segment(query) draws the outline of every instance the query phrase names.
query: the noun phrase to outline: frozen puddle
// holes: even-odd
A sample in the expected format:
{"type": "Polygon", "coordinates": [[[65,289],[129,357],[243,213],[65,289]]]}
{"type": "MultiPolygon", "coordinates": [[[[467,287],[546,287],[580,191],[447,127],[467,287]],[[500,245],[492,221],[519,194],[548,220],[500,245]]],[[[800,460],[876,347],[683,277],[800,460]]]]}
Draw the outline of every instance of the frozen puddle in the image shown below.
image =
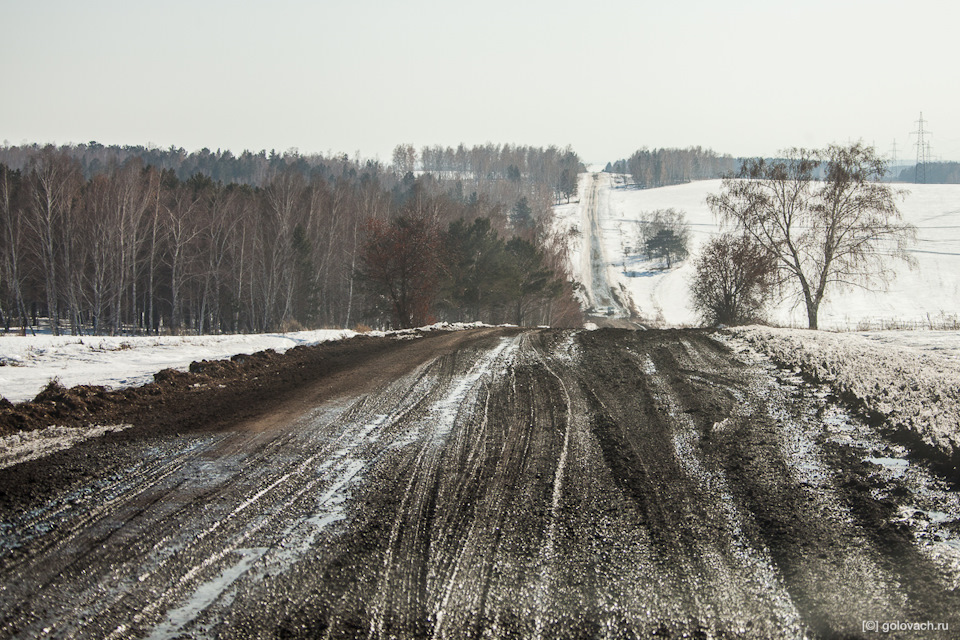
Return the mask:
{"type": "Polygon", "coordinates": [[[898,458],[886,457],[865,457],[864,461],[884,468],[893,475],[902,476],[910,464],[907,460],[898,458]]]}
{"type": "Polygon", "coordinates": [[[894,498],[901,504],[896,520],[909,526],[916,543],[923,553],[939,565],[952,578],[954,588],[960,587],[960,495],[924,467],[909,460],[907,450],[902,446],[886,443],[869,426],[850,420],[843,432],[831,431],[830,440],[859,448],[868,453],[861,459],[874,467],[870,474],[887,482],[881,488],[872,490],[876,499],[889,498],[891,490],[906,491],[907,496],[894,498]]]}

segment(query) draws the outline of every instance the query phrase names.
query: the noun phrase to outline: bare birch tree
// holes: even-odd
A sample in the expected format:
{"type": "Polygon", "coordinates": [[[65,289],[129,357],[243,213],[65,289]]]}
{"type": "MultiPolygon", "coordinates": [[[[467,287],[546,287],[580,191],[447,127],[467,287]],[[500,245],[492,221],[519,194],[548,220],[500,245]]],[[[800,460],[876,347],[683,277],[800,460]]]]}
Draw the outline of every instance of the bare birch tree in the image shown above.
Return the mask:
{"type": "Polygon", "coordinates": [[[817,329],[819,309],[829,290],[848,286],[869,287],[885,285],[893,275],[892,260],[912,261],[907,249],[916,237],[916,228],[903,222],[896,203],[904,194],[879,181],[885,174],[885,161],[871,148],[858,143],[847,147],[833,145],[824,150],[794,149],[784,153],[784,159],[770,162],[758,159],[745,162],[738,178],[724,178],[721,194],[708,197],[710,209],[725,221],[739,227],[774,256],[781,281],[796,286],[806,309],[809,329],[817,329]],[[817,168],[824,169],[825,179],[816,179],[814,173],[817,168]]]}
{"type": "Polygon", "coordinates": [[[166,258],[170,273],[169,279],[171,314],[171,330],[176,333],[181,329],[183,317],[183,295],[189,273],[188,268],[189,251],[194,240],[201,232],[202,217],[198,215],[199,199],[188,186],[180,185],[164,208],[164,233],[167,245],[166,258]]]}
{"type": "Polygon", "coordinates": [[[31,196],[27,219],[37,241],[37,251],[43,274],[48,317],[53,335],[60,335],[60,310],[61,286],[63,279],[64,262],[61,243],[63,226],[72,212],[74,201],[81,187],[82,179],[78,163],[64,151],[58,151],[52,147],[45,147],[33,161],[30,176],[31,196]]]}
{"type": "Polygon", "coordinates": [[[25,334],[27,323],[27,315],[23,292],[23,286],[25,277],[24,252],[25,248],[24,237],[25,224],[24,213],[20,200],[21,191],[19,174],[12,173],[6,165],[0,165],[0,260],[2,260],[2,279],[9,291],[14,310],[6,313],[15,313],[20,320],[20,331],[25,334]]]}

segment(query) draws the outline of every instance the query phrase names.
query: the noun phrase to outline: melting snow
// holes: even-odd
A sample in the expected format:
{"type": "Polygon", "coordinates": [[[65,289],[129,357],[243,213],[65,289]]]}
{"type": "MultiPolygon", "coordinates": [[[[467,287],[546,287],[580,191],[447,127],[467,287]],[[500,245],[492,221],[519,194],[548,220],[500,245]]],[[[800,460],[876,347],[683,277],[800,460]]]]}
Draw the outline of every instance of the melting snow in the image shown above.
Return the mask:
{"type": "Polygon", "coordinates": [[[238,354],[272,349],[280,353],[299,345],[308,345],[355,336],[356,332],[343,330],[320,330],[279,334],[250,334],[207,336],[139,336],[135,337],[71,336],[0,336],[0,363],[7,366],[0,366],[0,395],[14,403],[30,400],[54,377],[66,387],[81,385],[101,385],[112,389],[141,385],[153,381],[153,374],[165,368],[186,370],[191,362],[206,359],[222,359],[238,354]]]}
{"type": "Polygon", "coordinates": [[[86,439],[102,436],[106,433],[121,431],[133,425],[122,425],[75,427],[51,426],[41,430],[29,432],[22,432],[0,438],[0,469],[31,460],[33,460],[70,447],[86,439]]]}

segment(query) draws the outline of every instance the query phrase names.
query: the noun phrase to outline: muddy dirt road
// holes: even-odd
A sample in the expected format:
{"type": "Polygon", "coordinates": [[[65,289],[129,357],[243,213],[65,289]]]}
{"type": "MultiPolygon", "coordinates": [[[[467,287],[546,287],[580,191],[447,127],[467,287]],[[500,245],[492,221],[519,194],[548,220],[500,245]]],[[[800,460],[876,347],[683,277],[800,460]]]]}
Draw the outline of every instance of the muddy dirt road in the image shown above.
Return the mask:
{"type": "MultiPolygon", "coordinates": [[[[17,465],[0,471],[9,506],[0,512],[0,638],[400,638],[873,637],[872,625],[932,623],[960,631],[960,504],[954,491],[837,403],[828,391],[698,331],[517,331],[488,329],[384,349],[259,411],[250,407],[236,423],[152,433],[137,426],[111,441],[112,456],[88,465],[95,441],[27,464],[48,467],[44,494],[11,488],[18,478],[17,465]],[[56,482],[58,467],[71,468],[66,480],[56,482]]],[[[935,627],[921,631],[899,628],[883,637],[951,637],[935,627]]]]}
{"type": "Polygon", "coordinates": [[[640,318],[635,305],[628,292],[614,277],[612,272],[618,264],[609,257],[603,241],[603,230],[601,226],[601,210],[608,207],[605,189],[609,189],[611,178],[607,173],[586,174],[580,206],[582,217],[580,225],[584,232],[583,247],[581,251],[580,282],[587,307],[586,318],[596,326],[610,328],[633,329],[646,329],[649,322],[640,318]]]}
{"type": "Polygon", "coordinates": [[[606,206],[601,187],[609,187],[610,175],[603,173],[587,174],[583,187],[581,206],[582,214],[581,227],[584,233],[584,248],[581,252],[581,260],[580,271],[584,295],[588,304],[590,314],[600,321],[601,325],[608,319],[612,321],[630,319],[634,314],[633,304],[626,291],[617,285],[610,272],[616,263],[610,260],[617,256],[608,256],[603,241],[600,220],[600,208],[606,206]]]}

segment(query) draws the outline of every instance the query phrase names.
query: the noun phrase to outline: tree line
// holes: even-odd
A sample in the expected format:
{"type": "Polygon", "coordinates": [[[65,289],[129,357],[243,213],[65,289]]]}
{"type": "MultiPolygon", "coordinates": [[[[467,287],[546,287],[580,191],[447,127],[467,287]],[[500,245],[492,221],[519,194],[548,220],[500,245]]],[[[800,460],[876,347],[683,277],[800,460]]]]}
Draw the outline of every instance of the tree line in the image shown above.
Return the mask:
{"type": "MultiPolygon", "coordinates": [[[[576,196],[577,175],[585,169],[572,147],[535,147],[520,145],[488,143],[471,147],[461,144],[456,147],[424,146],[419,151],[409,144],[398,145],[393,152],[390,165],[371,160],[352,159],[346,155],[301,154],[295,147],[280,153],[276,150],[244,151],[237,156],[229,150],[211,150],[207,148],[192,152],[173,146],[165,149],[140,145],[106,145],[92,141],[61,148],[77,161],[84,178],[88,179],[115,166],[138,158],[144,165],[171,171],[180,180],[185,181],[199,173],[217,182],[261,186],[278,171],[297,171],[306,177],[321,176],[328,180],[346,176],[354,178],[373,169],[375,174],[392,173],[398,180],[409,174],[431,173],[438,182],[449,186],[460,198],[468,198],[473,194],[514,206],[517,199],[525,196],[535,200],[552,199],[556,202],[576,196]]],[[[12,169],[24,169],[44,146],[34,144],[18,146],[0,146],[0,162],[12,169]]]]}
{"type": "Polygon", "coordinates": [[[729,155],[721,155],[711,150],[697,146],[684,149],[667,148],[650,150],[645,147],[635,151],[629,158],[606,164],[605,171],[630,175],[638,188],[651,188],[685,183],[695,180],[713,179],[732,174],[739,169],[741,161],[729,155]]]}
{"type": "MultiPolygon", "coordinates": [[[[214,163],[185,177],[209,155],[163,152],[160,166],[149,163],[149,148],[125,148],[111,157],[93,145],[5,148],[0,156],[13,164],[0,163],[0,319],[5,327],[35,327],[46,317],[54,333],[256,332],[325,326],[348,327],[361,323],[398,325],[406,322],[386,308],[369,268],[370,247],[380,226],[414,219],[447,242],[453,223],[486,224],[493,245],[514,243],[535,255],[538,268],[551,275],[540,296],[526,296],[523,321],[561,322],[576,311],[561,244],[551,238],[549,219],[554,187],[530,167],[546,166],[556,151],[528,149],[519,180],[506,178],[510,191],[493,187],[500,177],[487,175],[481,180],[443,176],[337,157],[253,154],[255,169],[245,169],[241,179],[220,180],[214,163]],[[179,156],[184,164],[168,163],[179,156]]],[[[472,318],[456,305],[463,299],[451,294],[434,299],[418,319],[485,319],[522,317],[504,310],[516,302],[502,285],[472,306],[472,318]]],[[[432,265],[443,283],[459,259],[446,248],[443,259],[432,265]]],[[[218,155],[221,166],[230,166],[232,156],[218,155]]]]}
{"type": "Polygon", "coordinates": [[[524,183],[537,186],[536,198],[551,197],[557,205],[564,199],[569,202],[577,193],[578,175],[586,170],[578,156],[569,146],[563,149],[553,146],[542,148],[506,144],[502,145],[489,143],[468,148],[461,144],[457,147],[429,146],[422,147],[419,152],[411,144],[398,145],[393,152],[393,167],[401,174],[418,170],[431,174],[444,183],[459,185],[458,189],[470,189],[498,201],[519,200],[529,188],[524,183]]]}
{"type": "MultiPolygon", "coordinates": [[[[269,177],[282,170],[296,170],[305,176],[320,175],[327,179],[347,174],[361,172],[368,166],[384,167],[374,161],[363,162],[343,154],[328,156],[317,154],[301,154],[295,147],[279,153],[277,150],[244,151],[237,156],[229,150],[211,150],[207,148],[192,152],[176,146],[166,148],[138,145],[104,145],[95,141],[61,147],[69,156],[77,161],[84,178],[88,179],[95,175],[108,171],[115,165],[138,159],[145,165],[172,172],[179,179],[185,181],[196,174],[207,176],[216,182],[262,186],[269,177]]],[[[32,160],[46,145],[29,144],[20,146],[0,146],[0,162],[12,169],[26,169],[32,160]]]]}
{"type": "Polygon", "coordinates": [[[960,162],[930,162],[903,168],[895,179],[900,182],[938,184],[960,184],[960,162]]]}

